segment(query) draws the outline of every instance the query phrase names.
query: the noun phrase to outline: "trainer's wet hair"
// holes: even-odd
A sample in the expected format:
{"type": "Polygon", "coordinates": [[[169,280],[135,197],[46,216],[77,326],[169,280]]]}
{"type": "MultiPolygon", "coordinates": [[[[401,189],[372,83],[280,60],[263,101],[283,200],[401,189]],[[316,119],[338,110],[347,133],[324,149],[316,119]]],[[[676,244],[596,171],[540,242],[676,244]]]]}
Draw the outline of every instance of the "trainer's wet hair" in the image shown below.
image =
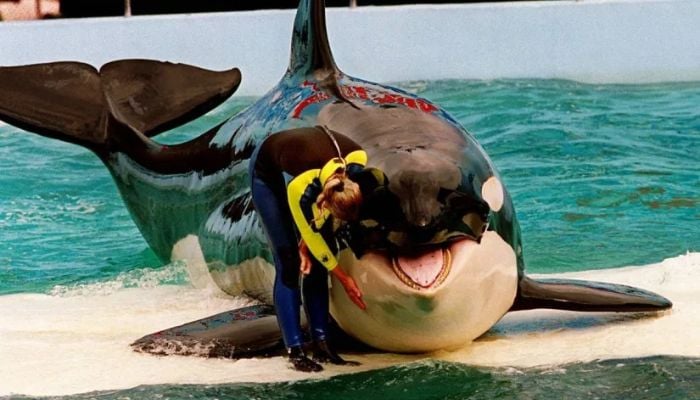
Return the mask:
{"type": "Polygon", "coordinates": [[[352,221],[357,219],[362,201],[362,194],[359,185],[348,177],[346,173],[347,166],[335,137],[325,126],[320,127],[330,139],[334,146],[338,155],[338,160],[343,164],[325,182],[321,193],[317,198],[316,202],[319,209],[328,209],[335,218],[345,221],[352,221]]]}
{"type": "Polygon", "coordinates": [[[358,184],[347,177],[344,170],[337,172],[330,176],[324,185],[322,192],[317,199],[317,206],[321,209],[327,208],[334,217],[344,221],[352,221],[357,219],[362,201],[362,194],[358,184]]]}

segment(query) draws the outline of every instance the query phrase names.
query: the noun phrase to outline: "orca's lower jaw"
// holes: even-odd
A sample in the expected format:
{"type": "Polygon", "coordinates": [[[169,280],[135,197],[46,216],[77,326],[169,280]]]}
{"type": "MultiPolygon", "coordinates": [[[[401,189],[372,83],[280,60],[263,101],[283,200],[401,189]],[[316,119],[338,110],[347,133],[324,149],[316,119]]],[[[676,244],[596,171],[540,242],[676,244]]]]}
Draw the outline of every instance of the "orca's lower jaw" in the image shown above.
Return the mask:
{"type": "Polygon", "coordinates": [[[513,304],[517,288],[517,265],[515,251],[495,232],[485,232],[480,244],[473,240],[459,240],[392,254],[385,251],[370,251],[357,260],[349,250],[341,253],[340,265],[354,278],[363,294],[366,310],[361,310],[350,301],[342,286],[334,279],[331,291],[331,313],[342,328],[351,335],[366,343],[382,350],[400,352],[423,352],[462,346],[481,335],[500,319],[513,304]]]}

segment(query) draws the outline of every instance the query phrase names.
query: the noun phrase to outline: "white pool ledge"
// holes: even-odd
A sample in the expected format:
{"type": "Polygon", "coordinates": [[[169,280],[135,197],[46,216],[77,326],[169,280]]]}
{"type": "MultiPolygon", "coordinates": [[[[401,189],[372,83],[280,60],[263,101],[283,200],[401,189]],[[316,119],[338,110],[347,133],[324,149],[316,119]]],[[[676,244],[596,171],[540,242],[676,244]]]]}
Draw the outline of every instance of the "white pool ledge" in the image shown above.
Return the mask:
{"type": "MultiPolygon", "coordinates": [[[[339,66],[349,74],[380,82],[431,79],[559,78],[602,83],[627,83],[700,80],[700,0],[629,0],[587,1],[573,1],[424,6],[374,7],[328,9],[328,21],[330,40],[339,66]]],[[[98,66],[117,58],[147,58],[189,63],[215,69],[237,66],[243,71],[242,94],[263,94],[286,70],[294,10],[252,12],[17,22],[0,22],[0,65],[12,65],[62,60],[79,60],[98,66]]]]}

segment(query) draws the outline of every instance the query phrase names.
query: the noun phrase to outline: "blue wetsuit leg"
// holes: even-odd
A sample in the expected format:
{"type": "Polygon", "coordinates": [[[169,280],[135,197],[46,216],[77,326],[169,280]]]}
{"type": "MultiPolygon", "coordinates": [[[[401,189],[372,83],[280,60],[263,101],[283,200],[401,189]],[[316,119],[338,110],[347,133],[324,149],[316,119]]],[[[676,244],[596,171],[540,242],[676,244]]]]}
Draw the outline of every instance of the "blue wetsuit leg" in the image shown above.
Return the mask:
{"type": "Polygon", "coordinates": [[[306,314],[309,320],[313,340],[318,341],[327,340],[329,309],[328,276],[328,270],[321,264],[312,257],[312,266],[310,274],[304,277],[302,284],[302,289],[306,314]]]}
{"type": "Polygon", "coordinates": [[[282,196],[270,187],[266,182],[259,178],[251,170],[251,187],[253,203],[266,231],[272,250],[276,273],[273,295],[273,299],[278,320],[286,347],[302,346],[303,340],[300,323],[300,307],[301,298],[298,283],[300,263],[297,240],[291,215],[288,209],[286,198],[278,198],[282,196]]]}

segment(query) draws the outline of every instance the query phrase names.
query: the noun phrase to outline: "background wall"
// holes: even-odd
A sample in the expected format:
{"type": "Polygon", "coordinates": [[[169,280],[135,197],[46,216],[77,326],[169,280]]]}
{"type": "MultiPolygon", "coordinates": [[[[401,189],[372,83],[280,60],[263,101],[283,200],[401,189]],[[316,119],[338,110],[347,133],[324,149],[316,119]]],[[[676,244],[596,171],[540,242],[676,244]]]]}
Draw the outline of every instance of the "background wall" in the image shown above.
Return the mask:
{"type": "MultiPolygon", "coordinates": [[[[615,82],[619,83],[700,80],[700,0],[614,0],[608,1],[545,2],[345,8],[328,10],[329,35],[338,65],[349,74],[380,82],[426,79],[560,78],[591,82],[615,82]]],[[[245,94],[263,94],[286,71],[294,10],[263,11],[208,14],[102,18],[0,23],[0,65],[12,65],[60,60],[79,60],[98,66],[116,58],[147,58],[183,62],[215,69],[237,66],[243,71],[243,83],[239,92],[245,94]]]]}

